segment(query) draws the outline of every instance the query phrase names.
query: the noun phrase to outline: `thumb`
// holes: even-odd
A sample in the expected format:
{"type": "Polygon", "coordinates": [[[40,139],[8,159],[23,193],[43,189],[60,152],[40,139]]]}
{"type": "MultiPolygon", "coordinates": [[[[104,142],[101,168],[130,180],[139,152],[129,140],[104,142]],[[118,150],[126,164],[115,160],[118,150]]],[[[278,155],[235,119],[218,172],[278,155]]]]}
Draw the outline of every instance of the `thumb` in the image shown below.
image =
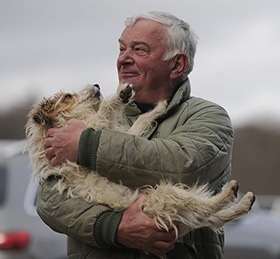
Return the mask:
{"type": "Polygon", "coordinates": [[[66,122],[68,126],[72,125],[80,121],[74,118],[72,118],[66,122]]]}
{"type": "Polygon", "coordinates": [[[136,204],[139,208],[140,209],[142,210],[143,205],[146,201],[148,197],[148,194],[141,194],[137,199],[135,202],[135,206],[136,204]]]}
{"type": "Polygon", "coordinates": [[[86,127],[84,123],[80,120],[73,118],[69,120],[68,119],[67,124],[68,126],[73,128],[74,129],[79,129],[81,131],[85,129],[86,127]]]}

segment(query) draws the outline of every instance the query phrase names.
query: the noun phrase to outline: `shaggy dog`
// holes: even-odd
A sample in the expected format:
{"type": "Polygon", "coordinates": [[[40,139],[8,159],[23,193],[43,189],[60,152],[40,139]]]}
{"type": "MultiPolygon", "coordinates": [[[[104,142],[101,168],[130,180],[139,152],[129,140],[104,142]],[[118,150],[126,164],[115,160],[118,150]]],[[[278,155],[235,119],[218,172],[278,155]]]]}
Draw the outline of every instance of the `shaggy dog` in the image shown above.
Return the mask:
{"type": "Polygon", "coordinates": [[[117,211],[123,210],[130,206],[141,193],[148,193],[147,201],[143,205],[143,210],[146,214],[154,219],[158,227],[167,229],[166,220],[175,228],[178,238],[192,230],[206,226],[216,229],[222,228],[226,223],[237,219],[249,212],[255,200],[253,193],[248,192],[239,203],[234,203],[238,190],[238,183],[234,180],[230,182],[223,192],[213,196],[212,192],[208,190],[207,185],[190,187],[183,184],[173,184],[167,181],[163,181],[155,187],[147,186],[134,190],[122,185],[111,182],[106,178],[91,170],[78,165],[69,161],[57,167],[52,167],[46,158],[43,144],[47,130],[52,127],[65,127],[68,120],[74,118],[82,120],[87,127],[92,127],[96,130],[107,128],[108,129],[117,130],[140,136],[148,129],[156,118],[165,110],[167,103],[162,101],[151,111],[140,116],[130,129],[123,129],[118,123],[121,118],[125,104],[131,101],[134,94],[130,85],[120,85],[116,94],[103,100],[98,85],[88,85],[78,93],[65,93],[61,92],[48,99],[43,99],[39,105],[33,107],[29,114],[26,131],[28,141],[27,145],[34,170],[34,175],[39,177],[40,181],[44,181],[51,175],[57,176],[58,180],[56,187],[60,193],[66,191],[70,197],[81,197],[87,201],[105,204],[117,211]],[[176,226],[172,222],[179,222],[179,232],[176,226]]]}

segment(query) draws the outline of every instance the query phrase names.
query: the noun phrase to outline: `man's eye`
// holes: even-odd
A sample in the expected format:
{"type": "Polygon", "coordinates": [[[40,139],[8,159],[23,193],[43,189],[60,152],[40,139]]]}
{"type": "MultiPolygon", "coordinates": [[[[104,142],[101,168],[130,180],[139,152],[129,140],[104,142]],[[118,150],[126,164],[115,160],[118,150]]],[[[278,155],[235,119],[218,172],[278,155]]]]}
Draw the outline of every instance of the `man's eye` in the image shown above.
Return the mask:
{"type": "Polygon", "coordinates": [[[124,52],[125,50],[125,48],[124,47],[120,47],[119,50],[120,52],[124,52]]]}
{"type": "Polygon", "coordinates": [[[145,55],[147,52],[147,50],[143,48],[139,47],[137,47],[134,49],[137,54],[140,55],[145,55]]]}

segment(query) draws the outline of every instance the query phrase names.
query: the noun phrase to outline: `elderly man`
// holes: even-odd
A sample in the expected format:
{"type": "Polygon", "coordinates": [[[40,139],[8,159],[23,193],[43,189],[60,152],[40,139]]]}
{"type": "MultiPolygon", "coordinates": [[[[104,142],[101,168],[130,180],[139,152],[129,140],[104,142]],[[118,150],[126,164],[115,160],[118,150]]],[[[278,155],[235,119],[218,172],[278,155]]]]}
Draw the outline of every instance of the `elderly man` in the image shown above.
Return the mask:
{"type": "MultiPolygon", "coordinates": [[[[233,131],[230,120],[225,110],[218,105],[200,98],[191,97],[188,75],[192,71],[196,45],[196,40],[187,23],[169,14],[156,12],[149,12],[132,16],[126,20],[126,27],[119,40],[120,50],[117,65],[120,82],[133,84],[133,88],[136,92],[134,102],[126,108],[123,123],[130,126],[143,113],[151,109],[161,100],[168,100],[168,108],[156,121],[153,128],[144,136],[138,137],[110,130],[95,131],[91,128],[86,129],[82,122],[74,119],[70,120],[68,127],[60,129],[50,129],[45,140],[46,155],[54,167],[67,159],[91,168],[112,181],[119,182],[133,188],[148,184],[154,185],[164,178],[169,179],[174,183],[182,182],[188,185],[208,183],[215,192],[219,192],[230,176],[233,139],[233,131]]],[[[79,199],[72,199],[52,189],[56,179],[50,177],[46,182],[42,183],[38,195],[37,210],[42,219],[54,230],[68,235],[68,258],[156,258],[155,255],[164,255],[168,258],[208,258],[223,258],[223,234],[208,228],[199,229],[189,233],[181,240],[175,240],[175,233],[171,228],[169,232],[156,227],[154,221],[143,213],[141,206],[147,196],[143,195],[130,207],[123,212],[116,212],[101,204],[91,204],[79,199]],[[151,252],[147,255],[141,250],[151,252]]]]}

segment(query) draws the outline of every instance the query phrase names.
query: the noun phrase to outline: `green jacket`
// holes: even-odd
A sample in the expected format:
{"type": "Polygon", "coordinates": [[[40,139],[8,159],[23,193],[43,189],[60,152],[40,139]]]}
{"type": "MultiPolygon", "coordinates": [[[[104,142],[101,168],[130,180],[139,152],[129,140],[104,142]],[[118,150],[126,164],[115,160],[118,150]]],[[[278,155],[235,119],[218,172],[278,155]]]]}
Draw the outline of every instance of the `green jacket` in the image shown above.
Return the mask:
{"type": "MultiPolygon", "coordinates": [[[[95,131],[89,128],[83,132],[79,143],[78,163],[96,170],[100,175],[108,177],[111,181],[120,182],[130,187],[139,187],[146,184],[154,185],[164,178],[171,179],[174,183],[181,182],[189,185],[207,183],[214,191],[219,192],[230,176],[233,141],[234,135],[230,120],[225,110],[218,105],[200,98],[190,97],[190,87],[188,79],[178,90],[169,104],[165,113],[157,119],[152,128],[145,137],[137,137],[124,133],[109,130],[95,131]]],[[[42,184],[39,190],[37,202],[37,211],[41,218],[54,230],[68,235],[68,255],[70,259],[87,258],[129,258],[157,258],[151,255],[147,256],[136,250],[128,249],[115,243],[115,235],[123,212],[114,212],[104,205],[98,204],[90,204],[80,199],[68,199],[65,194],[60,195],[52,188],[55,183],[56,178],[51,178],[42,184]]],[[[204,259],[218,259],[223,258],[223,233],[218,233],[207,227],[188,233],[167,256],[173,259],[191,259],[195,258],[204,259]]],[[[133,104],[127,107],[125,117],[126,124],[131,125],[142,112],[133,104]]]]}

